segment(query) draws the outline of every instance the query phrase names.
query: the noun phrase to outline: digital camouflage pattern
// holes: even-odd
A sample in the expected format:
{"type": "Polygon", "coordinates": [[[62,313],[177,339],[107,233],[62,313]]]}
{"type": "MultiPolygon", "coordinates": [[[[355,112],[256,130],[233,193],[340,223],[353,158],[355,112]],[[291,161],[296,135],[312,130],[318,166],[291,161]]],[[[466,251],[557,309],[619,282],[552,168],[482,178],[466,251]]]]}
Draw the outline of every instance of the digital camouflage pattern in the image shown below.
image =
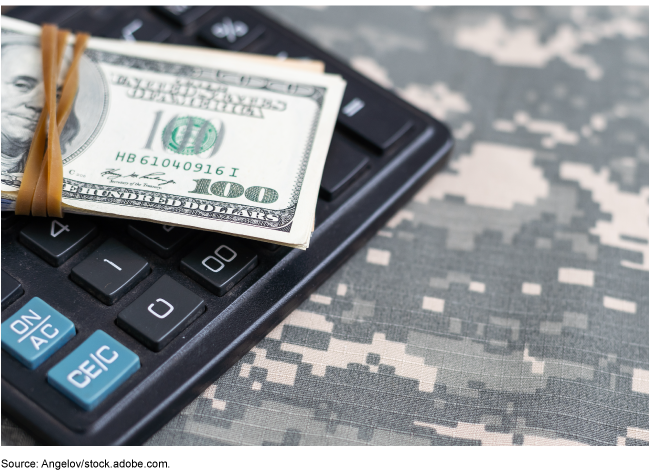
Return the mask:
{"type": "MultiPolygon", "coordinates": [[[[147,444],[329,445],[648,445],[648,8],[601,8],[335,7],[323,8],[273,7],[267,11],[410,102],[449,124],[458,142],[448,168],[430,181],[372,240],[262,342],[150,440],[147,444]]],[[[19,443],[31,441],[14,425],[3,417],[3,443],[19,443]]]]}

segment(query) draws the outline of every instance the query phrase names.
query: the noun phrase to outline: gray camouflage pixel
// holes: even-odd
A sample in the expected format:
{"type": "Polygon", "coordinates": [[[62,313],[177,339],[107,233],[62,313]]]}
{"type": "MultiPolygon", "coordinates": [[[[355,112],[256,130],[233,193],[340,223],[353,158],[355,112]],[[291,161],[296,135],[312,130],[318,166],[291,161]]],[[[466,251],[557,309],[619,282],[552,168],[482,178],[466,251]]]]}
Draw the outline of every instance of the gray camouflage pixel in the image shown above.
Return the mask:
{"type": "MultiPolygon", "coordinates": [[[[360,251],[272,333],[150,440],[147,444],[328,445],[648,445],[648,8],[600,8],[337,7],[321,8],[273,7],[266,11],[350,63],[361,72],[452,127],[457,144],[447,169],[435,177],[360,251]]],[[[28,443],[30,439],[3,416],[3,444],[28,443]]]]}

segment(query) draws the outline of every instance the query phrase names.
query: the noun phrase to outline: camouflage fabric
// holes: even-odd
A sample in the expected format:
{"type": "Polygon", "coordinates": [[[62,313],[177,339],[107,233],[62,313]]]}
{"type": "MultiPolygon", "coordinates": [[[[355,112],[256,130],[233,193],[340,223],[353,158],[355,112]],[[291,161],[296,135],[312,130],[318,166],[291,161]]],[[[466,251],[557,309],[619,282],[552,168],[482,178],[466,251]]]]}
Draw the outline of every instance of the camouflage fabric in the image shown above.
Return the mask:
{"type": "MultiPolygon", "coordinates": [[[[458,143],[448,168],[431,180],[372,240],[262,342],[150,440],[147,444],[328,445],[648,445],[648,8],[530,8],[329,7],[323,8],[273,7],[266,11],[352,64],[359,71],[450,125],[458,143]]],[[[3,418],[3,439],[30,442],[18,428],[3,418]]]]}

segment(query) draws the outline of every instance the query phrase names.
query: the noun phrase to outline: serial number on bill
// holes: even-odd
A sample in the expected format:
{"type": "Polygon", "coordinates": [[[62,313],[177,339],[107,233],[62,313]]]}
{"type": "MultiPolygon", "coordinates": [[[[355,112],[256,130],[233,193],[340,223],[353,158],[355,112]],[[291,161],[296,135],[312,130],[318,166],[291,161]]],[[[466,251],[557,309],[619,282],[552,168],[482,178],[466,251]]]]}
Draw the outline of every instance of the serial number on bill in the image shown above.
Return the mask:
{"type": "Polygon", "coordinates": [[[229,177],[238,177],[236,173],[240,168],[228,168],[224,166],[214,166],[210,164],[196,163],[188,161],[183,162],[168,158],[160,158],[155,156],[145,155],[138,158],[135,153],[118,152],[115,161],[127,163],[137,163],[148,166],[167,168],[173,168],[190,172],[208,174],[221,175],[225,175],[229,177]]]}

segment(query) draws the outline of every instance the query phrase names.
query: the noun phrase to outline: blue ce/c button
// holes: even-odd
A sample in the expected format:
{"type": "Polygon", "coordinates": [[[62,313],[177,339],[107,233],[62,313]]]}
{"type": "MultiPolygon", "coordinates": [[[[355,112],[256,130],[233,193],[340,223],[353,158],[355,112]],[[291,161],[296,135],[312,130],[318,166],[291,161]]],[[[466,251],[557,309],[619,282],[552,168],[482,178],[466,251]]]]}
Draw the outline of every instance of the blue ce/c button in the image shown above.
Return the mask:
{"type": "Polygon", "coordinates": [[[31,370],[35,369],[73,337],[76,333],[75,328],[72,322],[41,299],[36,296],[1,325],[1,342],[2,348],[13,356],[31,370]]]}
{"type": "Polygon", "coordinates": [[[76,349],[48,372],[47,378],[49,383],[84,409],[90,411],[139,369],[140,363],[138,356],[101,330],[97,330],[84,342],[76,349]]]}

